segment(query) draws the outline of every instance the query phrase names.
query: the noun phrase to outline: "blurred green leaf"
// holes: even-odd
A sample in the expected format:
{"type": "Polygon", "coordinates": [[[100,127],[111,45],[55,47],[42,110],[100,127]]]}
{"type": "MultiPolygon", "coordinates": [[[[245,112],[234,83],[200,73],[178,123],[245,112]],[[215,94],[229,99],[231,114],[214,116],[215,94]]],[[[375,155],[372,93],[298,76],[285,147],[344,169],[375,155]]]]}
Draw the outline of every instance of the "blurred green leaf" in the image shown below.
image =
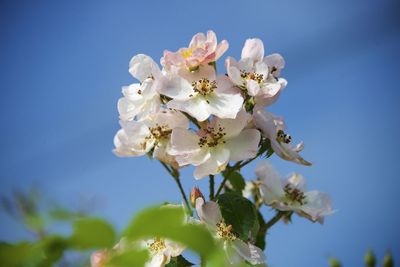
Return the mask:
{"type": "Polygon", "coordinates": [[[70,239],[71,247],[78,249],[103,248],[107,248],[112,247],[115,243],[116,235],[112,226],[108,223],[103,220],[95,218],[86,218],[75,221],[73,225],[74,231],[70,239]]]}
{"type": "Polygon", "coordinates": [[[382,266],[385,267],[394,267],[394,259],[393,261],[392,253],[389,251],[387,251],[386,255],[384,257],[382,266]]]}
{"type": "Polygon", "coordinates": [[[366,267],[375,267],[376,265],[376,258],[373,251],[370,249],[369,249],[364,257],[364,262],[366,267]]]}
{"type": "Polygon", "coordinates": [[[164,266],[166,267],[189,267],[194,265],[194,264],[185,259],[181,254],[180,256],[171,258],[171,262],[164,266]]]}
{"type": "Polygon", "coordinates": [[[340,262],[336,259],[334,258],[330,258],[329,261],[329,266],[332,267],[340,267],[342,266],[340,262]]]}
{"type": "Polygon", "coordinates": [[[37,264],[37,267],[41,267],[52,266],[61,259],[64,253],[64,252],[68,247],[68,240],[62,237],[58,236],[49,236],[42,240],[38,243],[38,247],[43,255],[43,258],[40,263],[37,264]]]}
{"type": "Polygon", "coordinates": [[[256,240],[257,235],[259,230],[259,224],[257,216],[257,212],[255,207],[251,201],[239,195],[230,193],[224,193],[218,197],[217,202],[219,204],[223,218],[228,225],[231,224],[233,227],[233,231],[238,234],[241,239],[245,241],[249,239],[256,240]]]}
{"type": "Polygon", "coordinates": [[[30,267],[36,266],[45,258],[42,252],[33,244],[25,242],[21,242],[23,243],[14,244],[0,243],[0,266],[9,267],[30,267]]]}
{"type": "Polygon", "coordinates": [[[139,240],[145,238],[161,237],[170,239],[180,243],[197,252],[201,255],[207,257],[211,256],[218,249],[214,240],[209,231],[202,225],[185,223],[185,212],[182,206],[165,206],[147,209],[137,214],[137,215],[125,230],[124,235],[131,240],[139,240]]]}
{"type": "Polygon", "coordinates": [[[106,266],[113,267],[125,267],[140,266],[144,266],[146,262],[147,262],[149,257],[148,252],[147,250],[135,250],[131,250],[125,251],[122,253],[117,254],[111,257],[111,259],[107,262],[106,266]]]}

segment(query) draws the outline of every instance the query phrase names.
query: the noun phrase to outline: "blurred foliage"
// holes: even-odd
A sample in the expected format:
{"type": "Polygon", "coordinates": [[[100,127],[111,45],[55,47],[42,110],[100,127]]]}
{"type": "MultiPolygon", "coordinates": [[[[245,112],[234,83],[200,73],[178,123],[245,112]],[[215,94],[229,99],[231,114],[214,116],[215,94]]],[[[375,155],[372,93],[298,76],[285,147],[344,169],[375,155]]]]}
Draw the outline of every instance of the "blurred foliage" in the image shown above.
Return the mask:
{"type": "MultiPolygon", "coordinates": [[[[364,257],[364,261],[365,267],[377,267],[377,260],[374,251],[370,248],[366,253],[364,257]]],[[[380,266],[383,267],[394,267],[394,261],[392,256],[391,251],[387,251],[380,266]]],[[[329,267],[342,267],[342,265],[338,259],[334,258],[330,258],[329,261],[329,267]]]]}

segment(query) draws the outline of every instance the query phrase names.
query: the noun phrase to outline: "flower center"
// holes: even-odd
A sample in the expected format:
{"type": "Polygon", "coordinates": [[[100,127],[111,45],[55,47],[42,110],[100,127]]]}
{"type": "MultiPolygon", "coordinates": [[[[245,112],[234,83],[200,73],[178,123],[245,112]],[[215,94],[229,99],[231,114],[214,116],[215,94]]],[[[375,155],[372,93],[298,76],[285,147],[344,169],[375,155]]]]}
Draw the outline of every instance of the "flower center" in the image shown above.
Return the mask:
{"type": "Polygon", "coordinates": [[[187,48],[189,49],[186,49],[182,52],[181,53],[182,57],[186,59],[186,58],[190,57],[193,53],[193,50],[191,48],[187,48]]]}
{"type": "Polygon", "coordinates": [[[206,145],[207,146],[210,148],[215,147],[219,144],[221,143],[225,143],[225,140],[224,142],[223,138],[226,134],[223,127],[220,127],[217,129],[213,127],[206,127],[208,128],[203,131],[205,131],[205,135],[201,137],[200,138],[198,144],[201,148],[206,145]]]}
{"type": "Polygon", "coordinates": [[[264,75],[253,72],[250,73],[250,72],[241,71],[241,77],[246,80],[253,80],[257,82],[258,84],[262,83],[264,79],[264,75]]]}
{"type": "Polygon", "coordinates": [[[149,250],[152,252],[157,253],[165,249],[166,248],[165,241],[163,239],[157,238],[152,243],[148,244],[149,250]]]}
{"type": "Polygon", "coordinates": [[[286,134],[285,133],[283,130],[278,130],[277,135],[277,136],[276,140],[281,143],[282,142],[288,144],[290,143],[292,138],[291,137],[290,135],[286,134]]]}
{"type": "Polygon", "coordinates": [[[293,203],[298,203],[301,205],[303,205],[307,203],[305,194],[300,190],[296,188],[293,188],[290,184],[286,184],[284,188],[285,195],[287,199],[291,201],[293,203]]]}
{"type": "Polygon", "coordinates": [[[193,89],[193,91],[205,96],[211,93],[217,88],[217,84],[216,81],[211,81],[206,78],[202,78],[204,79],[201,79],[192,83],[193,89]]]}
{"type": "Polygon", "coordinates": [[[165,138],[167,138],[171,135],[172,131],[173,130],[167,127],[169,126],[165,125],[161,125],[157,124],[155,125],[157,126],[150,128],[150,131],[153,137],[158,140],[165,138]]]}
{"type": "Polygon", "coordinates": [[[218,238],[225,240],[232,241],[236,239],[237,238],[235,234],[232,231],[232,225],[228,225],[228,226],[222,221],[216,224],[216,231],[218,238]]]}

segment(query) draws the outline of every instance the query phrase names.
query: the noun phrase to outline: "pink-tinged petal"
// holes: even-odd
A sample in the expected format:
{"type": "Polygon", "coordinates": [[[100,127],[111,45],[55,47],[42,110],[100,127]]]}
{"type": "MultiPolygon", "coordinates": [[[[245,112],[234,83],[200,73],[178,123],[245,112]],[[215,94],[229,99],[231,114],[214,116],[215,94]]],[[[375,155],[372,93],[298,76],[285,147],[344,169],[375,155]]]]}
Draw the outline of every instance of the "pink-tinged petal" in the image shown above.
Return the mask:
{"type": "Polygon", "coordinates": [[[217,93],[232,94],[236,94],[241,92],[239,88],[232,82],[230,78],[225,75],[221,75],[217,77],[217,87],[216,91],[217,93]]]}
{"type": "Polygon", "coordinates": [[[246,85],[247,91],[250,96],[255,96],[259,93],[260,89],[260,87],[258,83],[255,81],[250,79],[246,81],[246,85]]]}
{"type": "Polygon", "coordinates": [[[211,30],[210,29],[207,33],[207,46],[208,50],[213,51],[215,51],[217,47],[217,38],[215,32],[211,30]]]}
{"type": "Polygon", "coordinates": [[[217,47],[215,51],[215,57],[214,61],[216,61],[229,49],[229,45],[228,41],[224,40],[222,40],[217,46],[217,47]]]}
{"type": "Polygon", "coordinates": [[[242,50],[241,57],[242,59],[249,58],[253,60],[254,61],[262,61],[262,60],[264,56],[264,47],[263,42],[259,39],[255,38],[253,39],[247,39],[244,46],[242,50]]]}
{"type": "Polygon", "coordinates": [[[186,129],[189,128],[189,121],[186,116],[181,113],[181,112],[174,110],[161,110],[152,116],[150,121],[147,125],[154,127],[155,125],[165,126],[170,129],[172,129],[177,128],[177,127],[186,129]]]}
{"type": "Polygon", "coordinates": [[[204,33],[200,32],[193,36],[191,42],[190,40],[189,48],[195,48],[201,46],[206,42],[207,38],[204,33]]]}
{"type": "Polygon", "coordinates": [[[235,250],[237,251],[240,256],[253,265],[260,264],[264,263],[266,259],[264,254],[262,250],[255,246],[251,244],[248,244],[239,239],[235,239],[237,240],[232,241],[232,245],[235,250]]]}
{"type": "Polygon", "coordinates": [[[195,134],[193,133],[189,130],[181,128],[174,128],[171,135],[170,148],[168,152],[168,153],[172,155],[182,155],[187,154],[196,153],[200,152],[201,149],[198,144],[199,140],[199,137],[195,134]]]}
{"type": "Polygon", "coordinates": [[[232,138],[240,134],[240,133],[248,124],[251,120],[252,119],[251,115],[247,113],[244,109],[241,109],[238,113],[235,119],[221,119],[215,118],[215,127],[213,128],[223,128],[225,133],[226,133],[225,138],[226,139],[232,138]]]}
{"type": "Polygon", "coordinates": [[[164,267],[170,260],[170,256],[165,255],[163,254],[165,253],[159,252],[152,256],[150,261],[146,263],[145,267],[164,267]]]}
{"type": "Polygon", "coordinates": [[[197,198],[195,202],[195,207],[198,215],[200,219],[201,220],[208,224],[210,227],[215,228],[217,224],[218,223],[222,221],[222,215],[220,211],[220,209],[217,203],[212,201],[206,202],[205,202],[203,198],[197,198]]]}
{"type": "Polygon", "coordinates": [[[210,151],[211,157],[206,161],[202,164],[198,165],[195,170],[194,175],[195,179],[199,180],[209,175],[215,175],[219,173],[224,170],[229,161],[230,153],[228,149],[222,148],[214,148],[216,149],[210,151]]]}
{"type": "Polygon", "coordinates": [[[181,77],[177,76],[173,76],[173,77],[163,79],[163,84],[164,85],[159,88],[158,89],[159,93],[167,96],[176,100],[180,100],[184,101],[190,99],[190,96],[194,94],[193,88],[191,84],[185,79],[181,77]]]}
{"type": "Polygon", "coordinates": [[[260,132],[255,129],[244,129],[240,134],[233,138],[226,141],[226,146],[230,151],[230,160],[234,161],[238,161],[253,158],[257,155],[258,150],[258,146],[260,139],[260,132]]]}
{"type": "Polygon", "coordinates": [[[281,177],[271,165],[271,164],[266,161],[262,161],[257,167],[255,171],[257,178],[260,180],[261,184],[260,188],[263,199],[266,204],[270,204],[276,201],[279,201],[284,198],[285,195],[282,184],[281,177]]]}
{"type": "Polygon", "coordinates": [[[335,212],[332,208],[331,200],[328,194],[317,191],[311,191],[306,193],[305,192],[306,199],[306,203],[300,208],[302,212],[300,215],[304,216],[315,222],[318,221],[323,224],[324,217],[330,215],[335,212]]]}
{"type": "Polygon", "coordinates": [[[239,86],[243,86],[245,83],[244,79],[241,77],[241,73],[240,70],[235,67],[230,67],[226,69],[229,77],[232,81],[235,84],[239,86]]]}
{"type": "Polygon", "coordinates": [[[280,143],[275,140],[271,140],[271,145],[275,153],[282,158],[286,160],[294,162],[303,165],[307,166],[311,166],[312,164],[304,159],[303,157],[299,155],[300,154],[288,144],[284,143],[280,143]]]}
{"type": "Polygon", "coordinates": [[[208,102],[206,107],[208,112],[219,117],[223,119],[232,119],[236,118],[238,112],[242,109],[243,99],[242,95],[238,93],[234,94],[226,94],[220,93],[214,92],[216,93],[210,94],[207,98],[208,102]]]}
{"type": "Polygon", "coordinates": [[[132,58],[129,64],[129,71],[132,75],[134,77],[140,81],[141,82],[142,82],[146,79],[152,76],[158,76],[160,72],[159,68],[152,58],[146,55],[142,54],[138,54],[132,58]]]}
{"type": "Polygon", "coordinates": [[[191,116],[195,118],[199,121],[205,121],[211,115],[209,111],[208,106],[209,105],[206,101],[202,96],[194,96],[188,100],[184,101],[176,100],[175,99],[168,102],[167,105],[168,108],[179,110],[187,113],[191,116]]]}
{"type": "Polygon", "coordinates": [[[174,66],[180,67],[185,65],[185,60],[179,52],[174,52],[176,53],[166,50],[165,49],[163,56],[160,61],[161,65],[163,65],[166,69],[170,69],[173,65],[174,66]]]}

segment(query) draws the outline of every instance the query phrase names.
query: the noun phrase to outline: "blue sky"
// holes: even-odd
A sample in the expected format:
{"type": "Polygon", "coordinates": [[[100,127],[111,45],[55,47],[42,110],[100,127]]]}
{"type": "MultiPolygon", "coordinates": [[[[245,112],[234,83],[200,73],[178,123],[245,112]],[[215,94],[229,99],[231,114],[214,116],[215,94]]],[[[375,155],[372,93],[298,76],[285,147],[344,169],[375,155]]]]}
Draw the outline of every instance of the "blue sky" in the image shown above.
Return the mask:
{"type": "MultiPolygon", "coordinates": [[[[214,30],[219,38],[229,40],[230,48],[226,54],[238,58],[246,38],[257,37],[264,41],[266,53],[280,52],[285,58],[287,65],[282,75],[290,82],[279,100],[270,110],[284,117],[295,141],[305,140],[304,156],[316,164],[312,167],[304,167],[272,157],[271,161],[283,175],[295,171],[303,174],[308,181],[308,187],[330,193],[338,212],[327,219],[324,226],[317,225],[296,217],[292,225],[279,224],[269,233],[266,253],[271,267],[326,266],[328,256],[337,256],[348,266],[362,266],[362,257],[367,248],[374,248],[381,258],[388,247],[394,252],[400,252],[398,193],[400,185],[398,156],[400,128],[398,116],[400,112],[398,83],[400,35],[399,1],[340,0],[336,1],[206,1],[200,2],[171,1],[0,1],[0,120],[1,124],[0,153],[0,194],[7,195],[14,188],[27,188],[33,185],[39,186],[46,197],[72,206],[81,198],[101,198],[101,208],[95,213],[107,218],[121,229],[135,212],[148,205],[165,201],[180,201],[176,186],[157,162],[142,158],[120,159],[111,154],[113,137],[118,128],[117,100],[121,95],[121,86],[134,82],[128,71],[128,61],[137,53],[148,54],[158,61],[164,49],[175,50],[188,44],[192,35],[200,31],[214,30]]],[[[0,239],[18,240],[28,235],[13,221],[0,214],[0,239]]],[[[184,170],[183,183],[187,191],[196,184],[206,192],[207,180],[195,182],[191,175],[192,168],[184,170]]],[[[253,178],[254,163],[244,170],[247,178],[253,178]]],[[[272,215],[263,210],[267,217],[272,215]]]]}

